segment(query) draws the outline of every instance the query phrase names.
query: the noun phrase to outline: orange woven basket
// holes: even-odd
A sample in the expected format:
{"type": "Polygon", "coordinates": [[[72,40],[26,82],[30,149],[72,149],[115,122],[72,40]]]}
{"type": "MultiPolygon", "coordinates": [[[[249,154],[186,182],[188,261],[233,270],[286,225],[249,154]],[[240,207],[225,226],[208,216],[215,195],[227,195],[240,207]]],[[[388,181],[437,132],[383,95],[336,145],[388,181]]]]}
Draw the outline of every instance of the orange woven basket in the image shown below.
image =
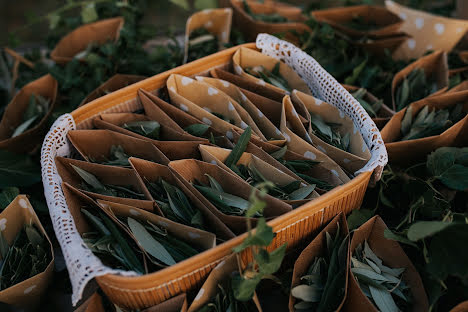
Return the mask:
{"type": "MultiPolygon", "coordinates": [[[[231,254],[232,248],[240,244],[245,239],[246,233],[220,245],[186,260],[159,271],[141,276],[130,277],[108,274],[96,278],[101,288],[112,301],[122,307],[132,309],[139,309],[155,305],[165,300],[184,292],[188,292],[201,285],[212,269],[228,255],[231,254]]],[[[276,234],[275,238],[270,248],[275,248],[286,242],[289,250],[311,238],[314,233],[341,211],[348,213],[352,210],[360,207],[372,172],[366,172],[360,174],[344,185],[338,187],[300,207],[269,222],[276,234]]],[[[230,66],[233,53],[240,47],[237,46],[184,65],[134,84],[95,100],[86,105],[79,108],[72,113],[78,129],[87,129],[92,128],[92,119],[97,115],[108,112],[128,112],[141,108],[137,98],[137,90],[142,89],[153,92],[164,86],[169,75],[176,73],[188,76],[203,74],[214,68],[230,66]]],[[[242,256],[243,260],[248,261],[251,256],[247,250],[242,256]]],[[[255,44],[251,43],[242,46],[255,49],[255,44]]]]}

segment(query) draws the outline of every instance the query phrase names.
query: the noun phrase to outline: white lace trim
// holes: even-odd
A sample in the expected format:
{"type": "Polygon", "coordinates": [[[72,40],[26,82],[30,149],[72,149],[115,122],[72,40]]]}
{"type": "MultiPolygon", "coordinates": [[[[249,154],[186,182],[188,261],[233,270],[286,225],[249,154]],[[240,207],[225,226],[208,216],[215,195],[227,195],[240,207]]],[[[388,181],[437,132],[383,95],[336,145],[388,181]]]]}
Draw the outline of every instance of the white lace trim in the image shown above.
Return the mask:
{"type": "Polygon", "coordinates": [[[365,110],[354,97],[325,70],[321,66],[315,59],[292,44],[267,34],[258,34],[256,42],[257,47],[262,50],[262,53],[281,60],[291,67],[306,81],[314,96],[335,106],[348,115],[354,121],[354,132],[359,130],[372,155],[369,161],[362,169],[358,170],[355,174],[369,171],[373,171],[375,181],[379,180],[384,166],[387,164],[388,160],[387,152],[379,131],[377,127],[365,110]]]}
{"type": "Polygon", "coordinates": [[[87,283],[92,279],[97,276],[108,274],[118,274],[130,276],[137,273],[118,270],[114,270],[104,265],[85,245],[81,237],[76,228],[74,220],[67,206],[61,186],[62,181],[57,172],[55,161],[55,156],[69,156],[71,151],[71,147],[66,137],[68,132],[76,128],[75,122],[70,114],[65,114],[57,119],[46,136],[42,146],[41,155],[42,179],[44,187],[44,191],[55,233],[62,250],[67,266],[73,290],[72,299],[73,306],[81,299],[83,291],[87,283]]]}

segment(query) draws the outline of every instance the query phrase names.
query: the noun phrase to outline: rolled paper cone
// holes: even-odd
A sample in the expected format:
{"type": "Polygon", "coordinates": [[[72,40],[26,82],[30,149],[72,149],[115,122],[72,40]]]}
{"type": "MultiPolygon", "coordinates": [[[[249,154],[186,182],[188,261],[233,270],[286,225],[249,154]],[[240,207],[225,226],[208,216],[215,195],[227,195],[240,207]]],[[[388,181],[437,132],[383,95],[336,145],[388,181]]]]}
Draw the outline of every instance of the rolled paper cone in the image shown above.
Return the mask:
{"type": "Polygon", "coordinates": [[[50,54],[51,59],[57,63],[63,65],[69,62],[79,53],[87,49],[90,44],[96,44],[100,45],[110,41],[117,41],[124,23],[124,18],[120,17],[116,17],[99,21],[81,26],[71,32],[61,39],[50,54]]]}

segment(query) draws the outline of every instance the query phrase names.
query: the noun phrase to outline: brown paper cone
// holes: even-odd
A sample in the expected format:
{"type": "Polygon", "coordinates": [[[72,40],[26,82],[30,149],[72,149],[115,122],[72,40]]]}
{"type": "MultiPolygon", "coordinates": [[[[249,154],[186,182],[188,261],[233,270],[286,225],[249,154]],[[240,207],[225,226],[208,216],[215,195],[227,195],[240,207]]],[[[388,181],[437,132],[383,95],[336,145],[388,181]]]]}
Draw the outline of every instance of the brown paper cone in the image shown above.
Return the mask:
{"type": "MultiPolygon", "coordinates": [[[[242,165],[247,166],[252,163],[258,171],[269,181],[282,186],[286,185],[297,180],[302,180],[302,179],[293,177],[268,163],[262,160],[248,152],[244,152],[240,158],[236,165],[242,165]]],[[[204,161],[217,165],[229,172],[235,174],[231,169],[227,167],[224,163],[230,154],[231,150],[221,148],[213,146],[201,145],[199,147],[204,161]]],[[[297,207],[319,196],[315,190],[314,192],[304,200],[282,200],[294,207],[297,207]]],[[[308,183],[303,182],[304,186],[308,183]]]]}
{"type": "MultiPolygon", "coordinates": [[[[140,121],[153,120],[145,115],[140,114],[128,113],[110,113],[101,115],[93,120],[95,127],[101,129],[106,129],[121,133],[127,135],[151,142],[156,141],[151,139],[144,136],[123,128],[123,124],[134,121],[140,121]]],[[[172,128],[167,126],[160,123],[161,128],[160,133],[160,140],[163,141],[207,141],[207,140],[193,136],[187,133],[177,131],[172,128]]]]}
{"type": "Polygon", "coordinates": [[[185,293],[183,293],[179,295],[165,301],[159,304],[149,308],[142,310],[142,312],[186,312],[188,307],[187,299],[185,293]]]}
{"type": "MultiPolygon", "coordinates": [[[[75,188],[68,183],[62,183],[62,188],[68,208],[74,220],[78,232],[81,236],[85,233],[92,232],[93,228],[89,223],[87,217],[85,217],[81,210],[84,208],[94,211],[100,211],[113,220],[116,225],[127,237],[129,241],[133,244],[136,249],[142,252],[137,256],[141,261],[146,271],[148,271],[147,262],[144,250],[139,245],[137,241],[128,228],[118,221],[114,213],[106,206],[107,209],[100,205],[93,199],[83,192],[75,188]]],[[[135,207],[123,205],[125,207],[131,207],[127,210],[132,217],[144,211],[135,207]],[[133,215],[130,211],[134,211],[133,215]]],[[[104,203],[112,203],[104,201],[104,203]]],[[[123,204],[115,204],[119,206],[123,204]]],[[[147,213],[152,215],[152,213],[147,213]]]]}
{"type": "MultiPolygon", "coordinates": [[[[349,234],[348,226],[347,224],[345,214],[340,213],[330,221],[330,222],[310,243],[301,253],[295,262],[293,271],[291,289],[301,284],[301,279],[308,271],[315,258],[324,255],[326,252],[327,245],[326,240],[326,235],[327,231],[333,238],[335,236],[338,229],[338,225],[339,223],[339,228],[345,236],[349,234]]],[[[348,249],[347,258],[345,285],[344,284],[345,290],[344,296],[337,310],[338,312],[343,305],[346,298],[346,294],[348,285],[348,278],[350,257],[349,246],[349,240],[347,248],[348,249]]],[[[295,312],[294,306],[297,300],[296,298],[291,295],[289,297],[289,312],[295,312]]]]}
{"type": "Polygon", "coordinates": [[[125,20],[121,17],[116,17],[84,25],[74,30],[61,39],[50,54],[51,59],[57,63],[62,65],[67,63],[72,60],[75,55],[82,51],[86,50],[89,44],[94,43],[99,44],[103,44],[109,41],[117,41],[119,37],[121,28],[122,28],[125,20]]]}
{"type": "Polygon", "coordinates": [[[97,291],[95,293],[76,309],[75,308],[74,312],[105,312],[104,307],[102,302],[102,298],[97,291]]]}
{"type": "Polygon", "coordinates": [[[127,86],[140,81],[147,78],[143,76],[134,75],[116,74],[110,78],[93,91],[81,102],[79,106],[84,105],[100,97],[112,92],[123,88],[127,86]]]}
{"type": "MultiPolygon", "coordinates": [[[[146,113],[151,118],[163,118],[165,115],[177,124],[176,128],[181,128],[182,130],[187,127],[194,124],[203,124],[203,122],[189,114],[163,100],[159,97],[147,91],[140,89],[138,92],[146,113]],[[148,100],[143,100],[145,98],[148,100]]],[[[222,134],[214,129],[210,126],[207,131],[207,133],[212,133],[215,138],[218,145],[229,148],[232,148],[232,142],[222,134]]],[[[199,138],[203,141],[207,139],[199,138]]]]}
{"type": "Polygon", "coordinates": [[[244,121],[251,126],[253,131],[264,141],[285,141],[285,140],[282,134],[254,103],[252,103],[238,87],[224,80],[214,78],[202,77],[196,77],[211,85],[227,94],[235,101],[241,105],[245,110],[242,115],[239,109],[239,113],[244,121]]]}
{"type": "MultiPolygon", "coordinates": [[[[61,157],[57,157],[56,160],[57,170],[63,182],[68,183],[70,187],[75,188],[93,199],[100,199],[124,204],[140,208],[149,211],[154,211],[154,204],[149,193],[146,189],[144,185],[142,185],[135,172],[131,169],[95,164],[73,159],[69,159],[61,157]],[[103,195],[81,190],[81,186],[82,180],[71,166],[72,164],[96,176],[102,183],[125,186],[130,186],[139,192],[145,194],[146,199],[142,200],[130,198],[123,198],[103,195]]],[[[162,215],[160,211],[157,212],[162,215]]]]}
{"type": "MultiPolygon", "coordinates": [[[[317,99],[312,96],[299,92],[293,91],[291,96],[293,100],[304,105],[307,110],[310,114],[315,114],[321,116],[324,121],[332,123],[339,124],[338,130],[343,137],[346,133],[350,133],[350,152],[346,152],[327,143],[314,134],[310,126],[308,133],[314,146],[327,155],[347,171],[353,173],[362,168],[369,161],[371,154],[361,135],[357,130],[352,120],[341,111],[332,105],[317,99]]],[[[292,125],[295,119],[297,125],[295,129],[299,128],[301,124],[294,109],[291,116],[287,119],[292,125]]],[[[284,108],[287,110],[287,106],[284,108]]]]}
{"type": "MultiPolygon", "coordinates": [[[[231,274],[239,270],[238,263],[237,254],[233,254],[228,256],[213,269],[206,280],[203,284],[198,293],[189,307],[188,312],[195,312],[210,302],[214,296],[218,293],[218,285],[222,285],[227,279],[231,278],[231,274]]],[[[261,307],[259,310],[257,306],[258,311],[261,312],[261,307]]],[[[254,298],[257,299],[255,293],[254,298]]]]}
{"type": "Polygon", "coordinates": [[[392,81],[392,107],[396,112],[396,107],[395,96],[397,89],[400,85],[406,76],[408,76],[414,69],[419,68],[424,69],[426,77],[430,79],[433,77],[437,83],[438,88],[442,89],[448,86],[448,71],[447,54],[441,51],[437,51],[425,56],[420,58],[403,69],[395,75],[392,81]]]}
{"type": "Polygon", "coordinates": [[[44,135],[48,129],[48,119],[52,113],[56,106],[56,100],[58,84],[56,80],[50,75],[46,75],[27,84],[18,92],[5,109],[3,116],[0,122],[0,149],[6,149],[13,152],[22,153],[30,152],[36,148],[42,141],[44,135]],[[13,138],[11,137],[15,130],[23,121],[23,116],[28,107],[30,99],[33,94],[39,95],[49,100],[50,102],[48,111],[41,121],[32,128],[13,138]]]}
{"type": "Polygon", "coordinates": [[[447,91],[447,93],[451,93],[455,92],[466,91],[468,90],[468,80],[467,80],[447,91]]]}
{"type": "Polygon", "coordinates": [[[271,71],[278,62],[280,62],[280,75],[288,82],[290,89],[295,89],[308,94],[312,94],[309,88],[305,82],[293,69],[284,63],[272,57],[266,55],[254,50],[242,47],[233,55],[233,64],[235,73],[248,79],[255,83],[266,86],[279,92],[285,91],[281,89],[249,74],[244,71],[245,68],[259,66],[264,66],[265,69],[271,71]]]}
{"type": "Polygon", "coordinates": [[[12,244],[16,236],[22,229],[25,224],[34,224],[37,228],[47,240],[50,246],[51,260],[46,269],[42,272],[19,283],[0,291],[0,302],[3,302],[26,311],[32,311],[36,309],[44,295],[53,277],[54,259],[54,254],[52,244],[46,232],[41,224],[28,199],[25,195],[18,195],[0,214],[0,231],[10,246],[12,244]]]}
{"type": "Polygon", "coordinates": [[[149,221],[159,227],[163,228],[171,235],[186,242],[193,246],[202,250],[207,250],[216,247],[216,236],[212,233],[181,224],[138,208],[127,205],[98,199],[97,202],[99,206],[103,208],[104,211],[111,211],[113,216],[124,217],[130,217],[143,222],[149,221]]]}
{"type": "Polygon", "coordinates": [[[355,37],[373,36],[378,38],[391,35],[397,33],[403,23],[401,18],[384,7],[367,5],[356,5],[358,6],[331,8],[323,10],[313,11],[312,14],[317,21],[326,23],[344,33],[350,36],[355,37]],[[346,25],[355,18],[361,18],[362,20],[376,25],[376,29],[371,29],[367,31],[362,31],[354,29],[346,25]]]}
{"type": "Polygon", "coordinates": [[[364,42],[358,41],[353,41],[350,43],[358,47],[361,47],[370,53],[374,54],[378,57],[384,57],[388,52],[392,53],[402,45],[403,43],[411,38],[410,36],[404,33],[399,33],[395,35],[387,38],[379,39],[368,39],[364,42]]]}
{"type": "MultiPolygon", "coordinates": [[[[388,153],[389,161],[401,164],[408,164],[416,162],[420,160],[424,160],[429,153],[440,147],[447,146],[466,146],[468,136],[468,115],[445,131],[440,135],[405,141],[399,141],[401,137],[401,122],[406,112],[407,107],[393,116],[392,118],[382,130],[381,133],[383,139],[388,153]],[[410,151],[412,157],[407,157],[410,151]]],[[[438,96],[429,97],[411,104],[413,111],[413,118],[423,107],[427,105],[431,108],[440,109],[449,108],[459,103],[463,103],[463,110],[468,112],[468,91],[455,92],[448,93],[438,96]]]]}
{"type": "MultiPolygon", "coordinates": [[[[358,244],[363,244],[366,240],[374,253],[382,260],[384,264],[392,268],[405,268],[402,278],[405,283],[409,286],[412,294],[413,302],[412,311],[428,311],[429,306],[423,284],[421,278],[410,260],[396,241],[386,239],[384,236],[384,230],[388,228],[379,216],[375,216],[360,227],[354,233],[351,241],[350,252],[352,257],[354,251],[358,244]]],[[[349,280],[348,293],[344,307],[344,311],[378,311],[371,301],[364,295],[351,272],[349,272],[349,280]]]]}
{"type": "Polygon", "coordinates": [[[251,10],[256,14],[272,14],[276,13],[287,18],[290,22],[282,23],[268,23],[256,20],[246,12],[242,0],[231,0],[230,4],[234,11],[234,25],[245,35],[248,40],[254,41],[257,35],[261,33],[280,34],[285,35],[288,40],[297,40],[296,36],[291,32],[296,30],[299,34],[311,30],[304,22],[307,18],[302,15],[302,9],[285,4],[275,3],[260,3],[253,1],[248,1],[248,4],[251,10]]]}
{"type": "MultiPolygon", "coordinates": [[[[280,147],[264,142],[252,139],[247,146],[246,151],[256,156],[262,160],[284,172],[288,174],[296,179],[300,179],[295,173],[291,171],[276,160],[269,154],[282,149],[280,147]]],[[[309,176],[317,178],[326,182],[333,186],[337,186],[344,183],[328,169],[322,166],[322,163],[318,163],[309,170],[303,173],[309,176]]],[[[288,160],[310,160],[310,159],[288,150],[287,150],[284,155],[283,159],[288,160]]],[[[240,134],[236,133],[234,140],[236,143],[240,135],[240,134]]],[[[318,193],[323,193],[326,191],[317,188],[318,193]]]]}
{"type": "Polygon", "coordinates": [[[468,311],[468,301],[465,301],[461,303],[456,306],[452,309],[451,308],[450,312],[464,312],[468,311]]]}
{"type": "Polygon", "coordinates": [[[281,89],[281,90],[272,89],[268,87],[253,82],[247,77],[240,76],[219,68],[215,68],[210,71],[210,75],[215,78],[221,79],[232,83],[243,90],[247,90],[254,93],[275,101],[281,102],[285,94],[285,91],[281,89]]]}
{"type": "Polygon", "coordinates": [[[311,160],[318,161],[326,168],[338,177],[341,181],[345,182],[349,180],[348,176],[346,174],[338,164],[324,153],[319,150],[309,143],[303,138],[295,133],[296,129],[292,130],[287,126],[288,117],[291,116],[294,109],[293,105],[289,96],[286,96],[283,101],[283,108],[280,128],[287,140],[288,150],[295,152],[311,160]]]}
{"type": "MultiPolygon", "coordinates": [[[[372,119],[377,126],[380,131],[395,113],[395,112],[385,104],[383,102],[380,109],[377,113],[376,111],[377,117],[372,118],[372,119]]],[[[364,97],[364,98],[367,102],[371,104],[376,102],[380,100],[368,91],[366,89],[366,93],[364,97]]],[[[360,88],[359,87],[342,84],[344,88],[351,93],[352,92],[356,91],[360,88]]]]}
{"type": "MultiPolygon", "coordinates": [[[[173,172],[169,167],[160,165],[155,163],[136,158],[131,157],[130,162],[133,168],[137,173],[143,184],[146,181],[152,182],[157,181],[160,176],[166,181],[176,186],[185,194],[189,194],[190,190],[180,181],[174,176],[173,172]]],[[[233,233],[205,206],[197,202],[193,202],[194,207],[202,212],[204,219],[204,225],[223,240],[227,240],[234,237],[233,233]]],[[[191,196],[191,194],[186,196],[191,196]]],[[[151,199],[152,197],[150,193],[151,199]]]]}
{"type": "Polygon", "coordinates": [[[407,40],[405,44],[401,45],[399,49],[394,52],[393,57],[397,59],[404,59],[408,60],[414,58],[419,58],[428,50],[442,50],[447,52],[451,51],[462,38],[468,29],[468,25],[465,20],[460,20],[433,15],[422,11],[411,9],[398,4],[394,1],[385,1],[387,9],[399,16],[405,21],[399,30],[410,35],[412,39],[407,40]]]}
{"type": "Polygon", "coordinates": [[[189,38],[192,32],[200,28],[203,28],[217,37],[218,43],[219,45],[218,50],[224,49],[224,45],[229,42],[232,20],[232,9],[228,8],[222,9],[208,9],[197,12],[193,14],[187,19],[185,31],[184,63],[188,62],[187,61],[189,49],[189,38]]]}
{"type": "MultiPolygon", "coordinates": [[[[208,185],[208,179],[205,174],[207,173],[217,180],[226,192],[243,198],[248,200],[250,195],[254,188],[237,176],[232,174],[218,166],[195,160],[178,160],[170,163],[169,167],[173,169],[177,178],[181,180],[192,193],[191,201],[201,201],[206,207],[235,233],[238,234],[244,233],[247,229],[245,217],[228,215],[221,212],[191,184],[196,180],[208,185]]],[[[263,199],[267,204],[263,214],[267,218],[275,217],[291,211],[291,206],[273,197],[266,195],[263,199]]],[[[256,223],[256,219],[252,218],[253,227],[256,223]]]]}
{"type": "Polygon", "coordinates": [[[87,161],[101,162],[109,159],[110,155],[110,150],[112,146],[121,146],[127,155],[137,157],[166,165],[170,160],[156,147],[152,144],[150,142],[109,130],[72,130],[68,132],[67,137],[75,148],[83,158],[87,161]]]}
{"type": "Polygon", "coordinates": [[[233,139],[232,129],[241,131],[249,126],[243,121],[238,112],[242,107],[225,93],[205,83],[195,80],[191,78],[175,74],[172,74],[167,81],[167,85],[172,103],[184,111],[190,114],[200,120],[204,123],[211,126],[219,132],[225,134],[228,139],[233,139]],[[220,114],[226,118],[228,118],[234,123],[232,124],[212,114],[211,112],[220,114]]]}

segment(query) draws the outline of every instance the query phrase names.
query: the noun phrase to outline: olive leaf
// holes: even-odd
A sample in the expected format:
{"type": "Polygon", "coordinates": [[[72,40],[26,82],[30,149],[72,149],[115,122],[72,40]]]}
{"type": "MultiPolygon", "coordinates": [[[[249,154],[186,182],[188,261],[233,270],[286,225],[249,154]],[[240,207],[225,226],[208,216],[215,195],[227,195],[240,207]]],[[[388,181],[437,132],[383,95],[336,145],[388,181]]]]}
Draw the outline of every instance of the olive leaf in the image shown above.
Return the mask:
{"type": "Polygon", "coordinates": [[[99,163],[105,165],[113,166],[126,167],[130,167],[130,164],[128,160],[129,156],[121,145],[112,145],[109,152],[109,158],[102,161],[98,162],[92,159],[90,159],[91,161],[99,163]]]}
{"type": "Polygon", "coordinates": [[[131,231],[137,240],[140,246],[147,252],[156,259],[164,264],[169,266],[175,264],[176,262],[166,249],[148,232],[142,224],[131,217],[127,218],[127,223],[131,231]]]}
{"type": "Polygon", "coordinates": [[[409,105],[411,103],[424,98],[433,93],[437,91],[438,87],[436,82],[434,78],[430,77],[430,82],[423,68],[416,68],[410,72],[407,77],[404,78],[401,84],[397,87],[395,97],[396,106],[398,111],[409,105]]]}
{"type": "Polygon", "coordinates": [[[349,152],[350,148],[350,133],[346,133],[342,135],[339,130],[340,124],[329,123],[324,121],[320,115],[310,112],[311,120],[311,132],[325,142],[344,151],[349,152]]]}
{"type": "Polygon", "coordinates": [[[132,122],[124,123],[122,126],[123,128],[136,133],[144,136],[151,139],[158,140],[159,140],[160,136],[161,127],[159,123],[156,121],[134,121],[132,122]]]}
{"type": "Polygon", "coordinates": [[[232,150],[225,161],[225,165],[230,168],[231,166],[236,164],[239,160],[244,152],[250,140],[252,131],[250,127],[247,127],[244,131],[239,138],[237,143],[232,150]]]}
{"type": "Polygon", "coordinates": [[[402,141],[422,138],[440,134],[464,117],[467,113],[462,111],[462,105],[460,102],[451,109],[442,109],[438,110],[434,109],[430,109],[426,104],[417,114],[413,120],[412,116],[413,112],[411,105],[405,113],[401,123],[401,127],[402,141]]]}
{"type": "Polygon", "coordinates": [[[281,75],[279,71],[280,67],[280,62],[277,62],[271,72],[261,65],[253,67],[248,67],[243,70],[247,73],[277,87],[289,93],[293,90],[289,85],[288,81],[281,75]]]}
{"type": "Polygon", "coordinates": [[[34,127],[47,113],[49,109],[50,101],[42,96],[32,93],[28,105],[28,106],[23,116],[23,121],[13,132],[11,136],[13,138],[18,136],[22,134],[26,131],[34,127]]]}
{"type": "Polygon", "coordinates": [[[296,286],[291,289],[291,295],[300,300],[294,306],[296,310],[300,310],[335,311],[344,297],[346,284],[346,267],[348,251],[349,236],[343,234],[340,230],[340,225],[338,222],[338,228],[333,239],[327,231],[325,234],[327,243],[326,246],[327,250],[320,256],[315,257],[305,275],[301,277],[301,284],[296,286]]]}
{"type": "Polygon", "coordinates": [[[210,127],[209,125],[203,124],[193,124],[188,126],[183,130],[185,131],[192,135],[199,137],[204,137],[204,136],[210,127]]]}
{"type": "Polygon", "coordinates": [[[403,268],[391,268],[384,265],[382,260],[376,256],[366,241],[364,241],[364,248],[361,243],[356,248],[353,255],[351,263],[351,270],[361,289],[364,293],[374,304],[381,312],[393,312],[407,310],[410,306],[410,289],[402,279],[402,275],[405,269],[403,268]]]}

